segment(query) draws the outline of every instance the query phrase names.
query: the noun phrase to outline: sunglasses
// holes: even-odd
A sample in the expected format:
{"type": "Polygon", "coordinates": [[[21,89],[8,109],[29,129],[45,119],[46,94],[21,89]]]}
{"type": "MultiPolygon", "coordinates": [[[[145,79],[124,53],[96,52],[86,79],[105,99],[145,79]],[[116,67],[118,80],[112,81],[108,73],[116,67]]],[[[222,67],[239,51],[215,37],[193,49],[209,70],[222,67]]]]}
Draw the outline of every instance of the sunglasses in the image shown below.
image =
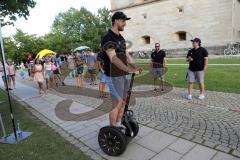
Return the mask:
{"type": "Polygon", "coordinates": [[[156,48],[161,46],[155,46],[156,48]]]}

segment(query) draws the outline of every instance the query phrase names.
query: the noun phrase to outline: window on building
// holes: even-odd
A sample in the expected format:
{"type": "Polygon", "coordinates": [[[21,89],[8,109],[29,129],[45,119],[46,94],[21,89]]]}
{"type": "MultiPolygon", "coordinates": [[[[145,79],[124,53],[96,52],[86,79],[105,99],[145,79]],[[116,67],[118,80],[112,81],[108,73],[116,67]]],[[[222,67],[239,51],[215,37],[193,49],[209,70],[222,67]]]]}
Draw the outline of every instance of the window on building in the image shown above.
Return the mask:
{"type": "Polygon", "coordinates": [[[143,43],[146,44],[150,44],[150,36],[142,36],[143,43]]]}
{"type": "Polygon", "coordinates": [[[180,31],[176,33],[178,37],[178,40],[181,41],[186,41],[187,39],[187,35],[185,31],[180,31]]]}
{"type": "Polygon", "coordinates": [[[184,12],[184,8],[181,6],[182,7],[177,7],[179,13],[183,13],[184,12]]]}

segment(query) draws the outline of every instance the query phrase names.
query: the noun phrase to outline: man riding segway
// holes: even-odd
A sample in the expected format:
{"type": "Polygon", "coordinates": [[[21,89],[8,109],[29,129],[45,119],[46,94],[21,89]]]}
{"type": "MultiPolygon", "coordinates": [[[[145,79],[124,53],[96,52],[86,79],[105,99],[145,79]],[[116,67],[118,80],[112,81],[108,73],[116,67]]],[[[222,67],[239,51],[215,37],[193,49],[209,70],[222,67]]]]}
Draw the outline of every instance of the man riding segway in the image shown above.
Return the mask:
{"type": "MultiPolygon", "coordinates": [[[[132,129],[127,122],[123,121],[123,115],[126,118],[128,108],[124,105],[128,105],[133,79],[136,71],[141,73],[142,69],[133,65],[133,60],[130,55],[126,51],[126,43],[124,38],[120,33],[120,31],[123,31],[127,20],[131,20],[122,12],[115,12],[112,17],[112,27],[102,38],[101,45],[103,52],[102,52],[104,59],[104,70],[108,80],[107,81],[112,100],[112,109],[109,115],[110,122],[110,126],[105,127],[100,130],[99,137],[99,144],[103,151],[109,155],[115,156],[121,154],[125,150],[126,146],[125,135],[120,131],[127,130],[134,130],[137,126],[137,131],[138,133],[138,127],[136,123],[132,129]],[[115,134],[115,140],[113,135],[113,137],[110,136],[115,134]],[[122,144],[118,146],[117,142],[122,144]],[[132,80],[130,73],[132,73],[132,80]]],[[[136,135],[137,133],[130,133],[132,137],[136,135]]]]}

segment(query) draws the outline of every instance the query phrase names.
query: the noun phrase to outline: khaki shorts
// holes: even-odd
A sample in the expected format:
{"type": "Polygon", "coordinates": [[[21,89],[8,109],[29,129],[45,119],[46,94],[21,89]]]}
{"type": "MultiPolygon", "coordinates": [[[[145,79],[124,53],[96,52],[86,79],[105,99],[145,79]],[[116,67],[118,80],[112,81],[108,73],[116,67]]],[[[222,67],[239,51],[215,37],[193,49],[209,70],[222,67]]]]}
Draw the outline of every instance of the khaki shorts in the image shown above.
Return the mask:
{"type": "Polygon", "coordinates": [[[204,71],[194,71],[188,70],[187,74],[189,74],[187,76],[189,84],[190,83],[194,83],[196,81],[200,83],[204,83],[204,73],[205,75],[204,71]]]}
{"type": "Polygon", "coordinates": [[[165,74],[164,68],[152,68],[152,74],[154,78],[159,78],[157,77],[163,78],[165,74]]]}

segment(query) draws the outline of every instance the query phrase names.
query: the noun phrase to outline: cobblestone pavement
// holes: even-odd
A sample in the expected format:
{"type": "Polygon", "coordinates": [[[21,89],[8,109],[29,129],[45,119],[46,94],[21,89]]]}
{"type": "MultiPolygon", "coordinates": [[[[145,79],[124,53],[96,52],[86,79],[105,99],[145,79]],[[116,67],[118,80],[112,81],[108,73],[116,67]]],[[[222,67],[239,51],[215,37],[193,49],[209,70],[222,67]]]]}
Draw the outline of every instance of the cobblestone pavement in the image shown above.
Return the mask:
{"type": "MultiPolygon", "coordinates": [[[[133,93],[133,99],[137,101],[132,102],[130,107],[135,113],[136,118],[141,124],[164,132],[182,138],[219,150],[236,156],[240,156],[240,113],[231,111],[228,109],[238,109],[240,102],[240,94],[225,93],[208,91],[206,93],[207,96],[205,100],[199,100],[196,98],[199,93],[195,92],[195,98],[191,101],[185,100],[185,89],[175,88],[164,94],[153,94],[152,90],[154,86],[136,86],[134,90],[136,94],[133,93]]],[[[69,117],[69,120],[85,120],[83,115],[88,118],[92,116],[92,115],[84,113],[78,114],[71,114],[75,116],[66,115],[66,112],[70,113],[68,108],[74,101],[74,97],[70,97],[72,101],[64,101],[60,103],[66,111],[62,112],[56,106],[57,115],[63,118],[69,117]]],[[[73,95],[84,95],[97,98],[98,92],[94,88],[92,89],[84,90],[84,93],[75,90],[73,86],[68,86],[69,89],[62,87],[57,88],[56,94],[63,96],[70,96],[62,93],[69,93],[69,90],[73,95]]],[[[105,108],[111,106],[111,101],[109,97],[108,99],[98,101],[98,103],[94,103],[91,107],[96,108],[103,112],[99,116],[110,110],[105,108]]],[[[96,118],[99,114],[94,112],[96,118]]],[[[75,100],[79,99],[79,97],[75,97],[75,100]]]]}
{"type": "MultiPolygon", "coordinates": [[[[195,143],[198,143],[232,155],[240,157],[240,113],[229,110],[232,109],[236,109],[240,108],[240,94],[226,93],[208,91],[206,93],[206,99],[202,101],[197,99],[198,93],[196,90],[194,100],[189,101],[185,99],[186,89],[176,88],[170,89],[164,94],[157,93],[152,94],[153,86],[143,85],[145,86],[135,86],[130,108],[134,111],[137,120],[144,126],[170,134],[180,138],[186,139],[195,143]]],[[[61,97],[56,104],[55,113],[57,117],[55,119],[62,123],[66,123],[66,125],[78,123],[74,121],[86,123],[86,120],[91,120],[87,118],[91,115],[85,113],[91,112],[91,108],[99,110],[99,114],[93,115],[97,113],[95,111],[91,118],[103,115],[104,125],[106,122],[104,113],[106,113],[111,105],[110,98],[104,99],[98,99],[97,87],[87,85],[80,90],[73,86],[68,85],[72,82],[67,82],[68,86],[64,87],[61,86],[55,89],[57,90],[50,92],[54,95],[61,97]],[[86,109],[79,107],[79,101],[86,106],[86,109]],[[78,109],[74,110],[74,106],[78,106],[78,109]],[[60,104],[60,110],[56,109],[60,104]],[[86,119],[82,118],[84,114],[86,119]],[[70,106],[73,106],[71,111],[70,106]]]]}
{"type": "Polygon", "coordinates": [[[148,98],[138,98],[136,105],[131,107],[134,111],[137,118],[140,123],[148,126],[162,131],[194,142],[199,143],[218,150],[240,156],[240,114],[237,112],[229,111],[229,108],[235,108],[239,107],[240,101],[240,95],[236,94],[213,92],[207,92],[207,96],[206,100],[202,101],[195,99],[191,101],[185,100],[184,97],[185,90],[178,88],[173,88],[175,89],[165,95],[155,98],[152,97],[148,98]]]}

